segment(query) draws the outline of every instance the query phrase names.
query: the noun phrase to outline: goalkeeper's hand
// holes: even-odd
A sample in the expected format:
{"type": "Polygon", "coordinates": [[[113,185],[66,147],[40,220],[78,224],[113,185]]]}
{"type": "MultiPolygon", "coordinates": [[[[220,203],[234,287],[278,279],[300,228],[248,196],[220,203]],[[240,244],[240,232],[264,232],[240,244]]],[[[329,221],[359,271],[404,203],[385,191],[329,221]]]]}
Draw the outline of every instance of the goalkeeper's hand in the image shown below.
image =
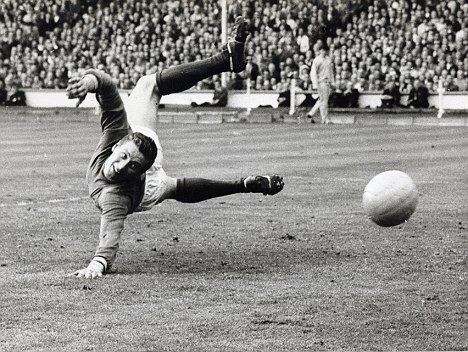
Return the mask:
{"type": "Polygon", "coordinates": [[[97,257],[99,258],[93,258],[93,259],[86,268],[78,270],[71,274],[70,276],[75,276],[78,278],[85,277],[83,278],[92,279],[102,277],[106,270],[107,264],[107,263],[104,258],[103,258],[97,257]]]}
{"type": "Polygon", "coordinates": [[[78,107],[84,100],[88,92],[93,91],[96,87],[97,80],[89,75],[86,75],[82,78],[77,77],[71,78],[68,82],[67,93],[68,99],[73,99],[78,98],[78,103],[77,101],[76,107],[78,107]]]}

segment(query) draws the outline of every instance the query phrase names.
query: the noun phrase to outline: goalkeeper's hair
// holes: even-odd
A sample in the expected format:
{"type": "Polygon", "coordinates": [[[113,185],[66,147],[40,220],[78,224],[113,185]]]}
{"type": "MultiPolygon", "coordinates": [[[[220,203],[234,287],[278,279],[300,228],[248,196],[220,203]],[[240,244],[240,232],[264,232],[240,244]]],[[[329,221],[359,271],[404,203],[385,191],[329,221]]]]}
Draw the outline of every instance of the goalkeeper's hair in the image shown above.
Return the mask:
{"type": "Polygon", "coordinates": [[[138,148],[142,155],[144,156],[145,162],[142,166],[145,171],[149,169],[154,162],[157,155],[158,151],[157,147],[153,139],[139,132],[135,132],[127,135],[122,138],[119,142],[121,144],[127,141],[133,141],[138,148]]]}

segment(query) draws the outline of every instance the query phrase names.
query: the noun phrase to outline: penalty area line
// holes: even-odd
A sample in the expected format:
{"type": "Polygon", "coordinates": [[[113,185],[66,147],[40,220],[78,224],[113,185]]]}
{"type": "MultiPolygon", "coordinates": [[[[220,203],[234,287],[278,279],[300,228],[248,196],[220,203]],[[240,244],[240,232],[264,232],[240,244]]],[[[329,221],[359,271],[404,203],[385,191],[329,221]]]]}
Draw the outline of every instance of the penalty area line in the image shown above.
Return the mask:
{"type": "MultiPolygon", "coordinates": [[[[327,178],[323,177],[316,177],[310,176],[312,177],[302,176],[291,176],[284,179],[312,180],[320,182],[327,182],[329,183],[333,181],[348,182],[346,181],[353,182],[368,182],[373,178],[371,177],[367,179],[362,178],[344,177],[332,177],[327,178]]],[[[462,183],[466,182],[462,180],[452,180],[448,181],[444,180],[425,180],[413,179],[416,185],[421,184],[447,184],[462,183]]]]}
{"type": "Polygon", "coordinates": [[[339,181],[347,181],[358,182],[362,182],[366,181],[366,180],[362,178],[344,177],[328,177],[300,176],[289,176],[286,178],[285,176],[285,179],[290,179],[309,180],[313,180],[322,182],[339,181]]]}
{"type": "Polygon", "coordinates": [[[0,208],[18,206],[38,205],[43,204],[49,204],[64,203],[81,201],[82,200],[90,198],[88,197],[71,197],[69,198],[64,198],[52,199],[41,201],[22,201],[14,203],[0,203],[0,208]]]}

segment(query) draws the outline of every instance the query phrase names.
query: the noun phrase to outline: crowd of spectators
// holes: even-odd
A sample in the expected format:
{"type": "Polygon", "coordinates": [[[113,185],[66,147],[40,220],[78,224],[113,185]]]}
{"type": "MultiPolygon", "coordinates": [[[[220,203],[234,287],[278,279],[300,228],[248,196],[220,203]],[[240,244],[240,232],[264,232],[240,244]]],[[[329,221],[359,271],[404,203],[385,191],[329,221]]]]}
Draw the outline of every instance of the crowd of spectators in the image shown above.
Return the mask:
{"type": "Polygon", "coordinates": [[[415,81],[427,87],[430,92],[437,92],[440,82],[446,91],[467,91],[468,60],[467,56],[468,44],[467,32],[468,28],[468,5],[464,0],[434,1],[416,1],[397,0],[393,1],[374,1],[365,11],[354,15],[344,28],[337,28],[335,37],[328,40],[333,53],[336,70],[336,85],[343,88],[349,81],[363,90],[380,91],[391,85],[399,87],[400,93],[409,93],[414,86],[415,81]]]}
{"type": "MultiPolygon", "coordinates": [[[[397,89],[400,94],[409,93],[416,81],[432,92],[438,91],[439,81],[446,91],[468,91],[468,5],[465,0],[362,0],[245,0],[240,2],[228,1],[228,19],[231,24],[236,15],[243,14],[249,21],[250,39],[247,44],[247,69],[241,74],[232,74],[228,77],[229,89],[245,89],[248,79],[252,89],[286,91],[294,77],[300,90],[312,89],[309,73],[312,61],[320,47],[325,43],[329,46],[335,69],[336,92],[382,91],[386,89],[397,89]]],[[[221,40],[221,11],[218,0],[173,0],[157,2],[150,0],[22,0],[1,0],[0,5],[0,78],[7,87],[15,84],[23,88],[65,88],[69,76],[82,74],[87,68],[94,67],[107,70],[121,89],[131,89],[142,75],[155,72],[168,66],[205,58],[219,51],[221,40]]],[[[213,89],[220,76],[199,83],[196,89],[213,89]]]]}

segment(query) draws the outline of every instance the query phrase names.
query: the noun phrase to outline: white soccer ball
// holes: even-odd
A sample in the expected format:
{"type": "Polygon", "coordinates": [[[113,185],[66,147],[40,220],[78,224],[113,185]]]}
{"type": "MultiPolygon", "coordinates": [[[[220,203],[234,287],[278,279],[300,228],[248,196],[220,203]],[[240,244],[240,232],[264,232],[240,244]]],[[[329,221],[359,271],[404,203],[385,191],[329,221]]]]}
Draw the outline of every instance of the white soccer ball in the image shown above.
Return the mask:
{"type": "Polygon", "coordinates": [[[369,182],[365,188],[363,196],[363,207],[371,220],[380,226],[387,227],[398,225],[408,220],[415,210],[418,202],[418,192],[415,184],[411,178],[405,173],[397,170],[393,170],[383,172],[377,175],[369,182]]]}

